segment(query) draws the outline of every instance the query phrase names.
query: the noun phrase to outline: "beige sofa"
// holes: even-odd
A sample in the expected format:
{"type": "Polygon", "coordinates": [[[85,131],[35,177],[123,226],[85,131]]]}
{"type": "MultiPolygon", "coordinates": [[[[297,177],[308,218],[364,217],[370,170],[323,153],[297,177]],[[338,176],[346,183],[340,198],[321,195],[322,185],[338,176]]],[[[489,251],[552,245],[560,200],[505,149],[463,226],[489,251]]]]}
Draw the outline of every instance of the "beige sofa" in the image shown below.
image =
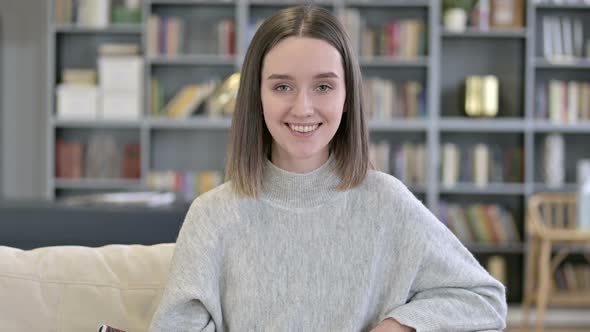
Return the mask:
{"type": "Polygon", "coordinates": [[[73,246],[48,247],[31,250],[23,250],[0,246],[0,325],[0,331],[23,332],[35,331],[44,332],[70,332],[97,331],[100,325],[106,324],[131,332],[146,331],[159,302],[166,279],[170,260],[173,252],[174,244],[160,244],[151,246],[133,245],[112,245],[96,248],[73,246]]]}

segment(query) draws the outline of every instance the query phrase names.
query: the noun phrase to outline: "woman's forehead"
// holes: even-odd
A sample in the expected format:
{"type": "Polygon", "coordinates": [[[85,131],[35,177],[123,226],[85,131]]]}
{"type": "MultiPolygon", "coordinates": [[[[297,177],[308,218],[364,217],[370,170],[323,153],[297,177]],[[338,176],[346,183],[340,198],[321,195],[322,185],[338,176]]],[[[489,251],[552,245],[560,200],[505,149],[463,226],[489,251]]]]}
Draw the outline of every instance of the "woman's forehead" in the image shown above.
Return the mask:
{"type": "Polygon", "coordinates": [[[262,72],[265,79],[272,75],[288,75],[292,77],[304,76],[314,77],[328,73],[334,73],[338,77],[343,77],[342,59],[340,53],[331,44],[324,40],[306,37],[288,37],[277,44],[267,53],[264,59],[262,72]]]}

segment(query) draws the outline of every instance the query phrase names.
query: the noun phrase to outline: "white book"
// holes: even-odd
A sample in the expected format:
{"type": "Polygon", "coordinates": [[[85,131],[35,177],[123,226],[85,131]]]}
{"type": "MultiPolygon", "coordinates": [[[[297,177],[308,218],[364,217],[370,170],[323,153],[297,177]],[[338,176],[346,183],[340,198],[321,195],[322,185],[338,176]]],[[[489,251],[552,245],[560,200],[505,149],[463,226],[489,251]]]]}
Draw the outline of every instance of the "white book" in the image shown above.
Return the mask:
{"type": "Polygon", "coordinates": [[[424,144],[420,144],[416,146],[415,153],[416,175],[416,184],[426,184],[427,163],[426,148],[424,144]]]}
{"type": "Polygon", "coordinates": [[[443,165],[442,170],[442,183],[443,187],[450,188],[454,187],[458,181],[459,175],[459,168],[460,154],[457,145],[450,143],[446,143],[443,145],[442,154],[443,165]]]}
{"type": "Polygon", "coordinates": [[[568,59],[573,58],[574,54],[572,26],[571,21],[569,17],[561,17],[561,31],[563,43],[563,55],[568,59]]]}
{"type": "Polygon", "coordinates": [[[578,100],[579,96],[579,87],[578,83],[574,81],[569,81],[567,88],[567,117],[568,123],[576,123],[579,118],[578,100]]]}
{"type": "Polygon", "coordinates": [[[101,56],[98,58],[99,78],[99,84],[103,93],[112,92],[123,92],[134,93],[143,90],[143,59],[139,56],[101,56]]]}
{"type": "Polygon", "coordinates": [[[560,19],[557,17],[551,17],[550,20],[552,28],[552,42],[553,50],[552,59],[559,59],[563,56],[562,37],[560,19]]]}
{"type": "Polygon", "coordinates": [[[148,19],[148,54],[151,56],[155,56],[160,53],[159,48],[160,50],[159,43],[159,32],[161,19],[157,16],[153,15],[148,19]]]}
{"type": "Polygon", "coordinates": [[[550,134],[546,136],[544,144],[544,177],[546,185],[552,188],[558,188],[564,185],[565,171],[564,167],[565,161],[564,140],[562,134],[550,134]]]}
{"type": "Polygon", "coordinates": [[[585,83],[582,83],[580,89],[581,87],[580,96],[581,94],[580,103],[580,118],[585,121],[589,121],[590,119],[590,83],[586,82],[584,82],[585,83]]]}
{"type": "Polygon", "coordinates": [[[390,146],[388,142],[387,141],[383,141],[377,144],[377,159],[379,166],[380,170],[386,173],[390,173],[389,160],[390,156],[390,146]]]}
{"type": "Polygon", "coordinates": [[[394,88],[394,83],[388,80],[383,80],[382,83],[382,90],[384,102],[383,108],[385,116],[386,119],[390,119],[392,118],[394,114],[393,110],[394,106],[393,101],[394,103],[392,91],[394,88]]]}
{"type": "Polygon", "coordinates": [[[377,170],[382,171],[379,166],[378,164],[378,160],[377,155],[378,154],[377,147],[375,143],[370,143],[369,146],[369,159],[371,163],[377,170]]]}
{"type": "Polygon", "coordinates": [[[544,16],[542,21],[543,33],[543,50],[545,59],[550,60],[552,56],[554,51],[553,50],[552,41],[551,18],[544,16]]]}
{"type": "Polygon", "coordinates": [[[556,123],[562,123],[562,92],[561,94],[563,82],[558,80],[549,80],[549,118],[551,122],[556,123]]]}
{"type": "Polygon", "coordinates": [[[57,86],[56,107],[56,116],[61,119],[78,120],[93,120],[97,118],[99,114],[99,91],[98,86],[88,85],[61,84],[57,86]]]}
{"type": "Polygon", "coordinates": [[[141,94],[137,93],[119,93],[109,92],[102,95],[101,110],[101,116],[103,119],[120,120],[138,120],[141,116],[142,105],[141,100],[141,94]]]}
{"type": "Polygon", "coordinates": [[[581,20],[576,18],[573,22],[573,38],[574,56],[580,58],[584,57],[584,38],[583,25],[581,20]]]}
{"type": "Polygon", "coordinates": [[[476,186],[481,188],[487,186],[489,181],[489,174],[490,154],[488,146],[480,143],[475,145],[474,150],[474,181],[476,186]]]}

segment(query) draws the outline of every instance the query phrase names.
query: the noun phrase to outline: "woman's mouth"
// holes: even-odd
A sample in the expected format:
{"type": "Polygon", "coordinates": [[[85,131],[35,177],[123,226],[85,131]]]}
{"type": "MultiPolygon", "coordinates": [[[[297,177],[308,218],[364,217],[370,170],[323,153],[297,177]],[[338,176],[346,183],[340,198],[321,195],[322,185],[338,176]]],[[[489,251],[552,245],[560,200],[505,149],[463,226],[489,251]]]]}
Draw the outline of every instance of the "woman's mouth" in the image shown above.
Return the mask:
{"type": "Polygon", "coordinates": [[[323,123],[305,124],[297,124],[287,123],[287,126],[290,128],[291,132],[297,136],[309,136],[313,134],[321,125],[323,123]]]}

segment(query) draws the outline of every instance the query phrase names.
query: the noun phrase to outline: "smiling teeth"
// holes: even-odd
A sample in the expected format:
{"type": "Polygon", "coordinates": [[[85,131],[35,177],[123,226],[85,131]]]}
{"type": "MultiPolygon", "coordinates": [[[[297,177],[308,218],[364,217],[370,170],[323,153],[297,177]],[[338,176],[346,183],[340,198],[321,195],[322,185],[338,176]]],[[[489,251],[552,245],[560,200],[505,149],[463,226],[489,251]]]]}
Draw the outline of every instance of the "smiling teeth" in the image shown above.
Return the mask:
{"type": "Polygon", "coordinates": [[[318,128],[318,124],[310,126],[305,126],[289,125],[292,130],[295,131],[304,133],[313,131],[318,128]]]}

